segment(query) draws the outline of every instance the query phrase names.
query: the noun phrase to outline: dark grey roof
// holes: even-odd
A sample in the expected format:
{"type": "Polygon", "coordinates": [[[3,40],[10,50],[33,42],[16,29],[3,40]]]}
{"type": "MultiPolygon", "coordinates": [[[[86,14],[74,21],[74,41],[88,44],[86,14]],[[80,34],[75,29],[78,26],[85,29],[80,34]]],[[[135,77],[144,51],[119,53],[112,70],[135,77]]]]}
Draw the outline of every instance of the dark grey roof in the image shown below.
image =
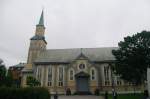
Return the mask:
{"type": "Polygon", "coordinates": [[[34,35],[36,36],[34,36],[29,40],[43,40],[47,45],[47,43],[44,36],[34,35]]]}
{"type": "Polygon", "coordinates": [[[17,64],[9,67],[25,67],[26,63],[21,63],[17,64]]]}
{"type": "MultiPolygon", "coordinates": [[[[51,49],[41,52],[41,53],[37,59],[36,58],[35,62],[71,62],[77,58],[81,53],[81,49],[79,48],[75,48],[71,49],[51,49]]],[[[113,60],[111,61],[115,60],[114,56],[112,55],[112,51],[113,49],[117,49],[117,47],[106,47],[102,48],[84,48],[82,49],[82,53],[91,61],[97,62],[106,61],[113,60]]]]}
{"type": "Polygon", "coordinates": [[[32,37],[31,40],[45,40],[45,37],[43,36],[36,35],[32,37]]]}

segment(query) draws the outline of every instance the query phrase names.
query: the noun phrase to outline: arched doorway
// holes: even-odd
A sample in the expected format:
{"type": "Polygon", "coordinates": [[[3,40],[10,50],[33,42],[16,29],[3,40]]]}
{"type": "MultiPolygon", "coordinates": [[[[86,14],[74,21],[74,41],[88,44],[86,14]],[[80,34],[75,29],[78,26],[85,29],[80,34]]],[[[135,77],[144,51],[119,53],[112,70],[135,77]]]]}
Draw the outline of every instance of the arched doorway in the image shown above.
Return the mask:
{"type": "Polygon", "coordinates": [[[90,78],[89,74],[88,74],[84,72],[81,72],[75,75],[76,83],[76,92],[79,94],[89,94],[90,93],[89,88],[89,76],[90,78]]]}

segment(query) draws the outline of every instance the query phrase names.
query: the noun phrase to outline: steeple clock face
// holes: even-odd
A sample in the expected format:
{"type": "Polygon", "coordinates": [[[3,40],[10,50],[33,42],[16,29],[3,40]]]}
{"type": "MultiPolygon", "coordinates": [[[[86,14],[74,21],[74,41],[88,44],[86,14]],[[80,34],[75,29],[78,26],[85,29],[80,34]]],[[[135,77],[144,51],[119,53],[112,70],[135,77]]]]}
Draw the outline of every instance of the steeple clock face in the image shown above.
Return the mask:
{"type": "Polygon", "coordinates": [[[79,64],[79,69],[85,69],[85,64],[81,63],[83,64],[79,64]]]}

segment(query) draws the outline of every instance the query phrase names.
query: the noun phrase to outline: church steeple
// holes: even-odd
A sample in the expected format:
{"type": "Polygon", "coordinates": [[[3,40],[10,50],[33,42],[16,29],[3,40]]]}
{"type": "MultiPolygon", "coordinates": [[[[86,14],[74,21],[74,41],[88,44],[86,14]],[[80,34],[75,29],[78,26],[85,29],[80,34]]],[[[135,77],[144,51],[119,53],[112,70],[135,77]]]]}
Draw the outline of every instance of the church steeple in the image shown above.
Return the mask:
{"type": "Polygon", "coordinates": [[[44,12],[43,9],[40,17],[39,22],[36,26],[35,36],[36,35],[37,36],[44,37],[45,32],[44,19],[44,12]]]}
{"type": "Polygon", "coordinates": [[[46,50],[46,47],[47,43],[45,39],[45,33],[44,18],[44,14],[43,9],[42,11],[39,22],[36,26],[35,35],[29,40],[31,40],[28,54],[28,59],[27,63],[29,64],[33,64],[33,63],[35,60],[39,55],[41,51],[46,50]]]}
{"type": "Polygon", "coordinates": [[[44,14],[43,9],[42,11],[39,22],[37,25],[45,26],[44,25],[44,14]]]}

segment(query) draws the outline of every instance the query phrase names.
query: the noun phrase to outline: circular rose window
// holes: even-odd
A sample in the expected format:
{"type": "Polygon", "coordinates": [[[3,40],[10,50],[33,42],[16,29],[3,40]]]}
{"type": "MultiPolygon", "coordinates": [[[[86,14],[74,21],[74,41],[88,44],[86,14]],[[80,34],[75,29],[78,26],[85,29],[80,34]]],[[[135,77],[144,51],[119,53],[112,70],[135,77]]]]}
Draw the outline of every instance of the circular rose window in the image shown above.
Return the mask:
{"type": "Polygon", "coordinates": [[[79,69],[84,69],[85,68],[85,64],[80,64],[79,67],[79,69]]]}

